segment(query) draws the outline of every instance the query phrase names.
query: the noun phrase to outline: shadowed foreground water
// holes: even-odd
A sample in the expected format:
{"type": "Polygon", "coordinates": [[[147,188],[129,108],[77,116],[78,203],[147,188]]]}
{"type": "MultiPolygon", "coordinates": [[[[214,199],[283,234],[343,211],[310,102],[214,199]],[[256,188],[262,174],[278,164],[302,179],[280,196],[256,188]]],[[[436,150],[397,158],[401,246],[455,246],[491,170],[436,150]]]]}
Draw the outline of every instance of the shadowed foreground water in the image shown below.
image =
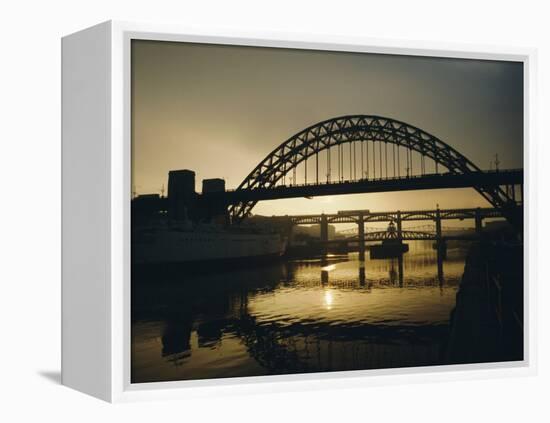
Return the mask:
{"type": "Polygon", "coordinates": [[[410,242],[410,252],[403,257],[403,285],[399,283],[397,260],[369,260],[368,255],[363,270],[357,254],[329,257],[326,263],[319,259],[289,260],[275,264],[243,270],[187,272],[181,269],[162,273],[147,271],[134,272],[132,284],[132,383],[313,372],[420,366],[441,364],[448,333],[450,313],[454,306],[457,287],[464,269],[465,248],[450,248],[444,266],[444,283],[438,280],[436,255],[431,242],[410,242]]]}

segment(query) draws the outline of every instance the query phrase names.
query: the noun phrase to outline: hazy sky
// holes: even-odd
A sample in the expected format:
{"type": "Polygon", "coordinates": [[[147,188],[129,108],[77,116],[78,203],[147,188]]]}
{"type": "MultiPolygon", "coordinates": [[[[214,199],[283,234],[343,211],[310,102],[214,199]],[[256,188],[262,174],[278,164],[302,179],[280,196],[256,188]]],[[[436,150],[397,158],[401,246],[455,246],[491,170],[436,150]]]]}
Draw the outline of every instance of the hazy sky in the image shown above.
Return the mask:
{"type": "MultiPolygon", "coordinates": [[[[421,128],[449,144],[482,168],[487,170],[498,152],[501,168],[520,168],[523,162],[523,69],[521,63],[448,59],[383,55],[175,43],[152,41],[134,41],[132,46],[133,154],[133,186],[137,193],[159,193],[163,184],[167,186],[168,170],[189,169],[196,171],[196,190],[200,191],[202,178],[224,177],[227,188],[235,188],[264,157],[289,137],[310,125],[332,117],[353,114],[373,114],[394,118],[421,128]]],[[[432,208],[438,203],[442,207],[471,207],[488,205],[474,189],[460,189],[324,197],[260,202],[252,211],[256,214],[301,214],[363,208],[374,210],[432,208]]]]}

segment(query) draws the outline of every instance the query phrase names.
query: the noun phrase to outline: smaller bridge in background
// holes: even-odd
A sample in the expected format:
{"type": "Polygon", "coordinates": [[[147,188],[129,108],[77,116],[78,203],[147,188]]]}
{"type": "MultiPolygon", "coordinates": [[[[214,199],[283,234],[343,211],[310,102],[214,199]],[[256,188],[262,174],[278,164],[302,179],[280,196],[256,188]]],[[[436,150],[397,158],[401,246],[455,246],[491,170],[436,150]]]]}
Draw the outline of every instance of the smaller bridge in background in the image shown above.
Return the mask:
{"type": "Polygon", "coordinates": [[[473,240],[482,236],[483,220],[489,218],[506,218],[501,210],[493,208],[436,209],[432,210],[421,210],[373,212],[369,210],[357,210],[343,211],[333,214],[287,216],[292,225],[311,224],[320,224],[320,244],[325,245],[332,243],[358,243],[360,254],[365,252],[365,242],[372,241],[382,241],[390,237],[399,241],[410,240],[433,240],[442,245],[448,240],[473,240]],[[329,240],[328,227],[332,223],[357,223],[357,235],[349,238],[329,240]],[[443,234],[442,220],[467,220],[468,218],[474,220],[474,227],[471,234],[465,233],[443,234]],[[412,221],[434,221],[434,230],[403,230],[402,223],[412,221]],[[387,222],[395,226],[395,232],[384,230],[368,231],[364,224],[373,222],[387,222]]]}
{"type": "MultiPolygon", "coordinates": [[[[475,233],[467,233],[448,235],[443,235],[438,238],[436,232],[428,232],[408,230],[402,230],[400,240],[404,241],[427,240],[439,241],[458,240],[475,240],[479,238],[479,235],[475,233]]],[[[364,234],[364,242],[384,241],[390,239],[396,239],[386,230],[382,231],[369,231],[364,234]]],[[[324,241],[328,244],[356,243],[360,242],[358,235],[324,241]]]]}
{"type": "Polygon", "coordinates": [[[329,214],[313,214],[288,216],[293,225],[312,224],[321,224],[323,219],[326,219],[327,223],[357,223],[361,220],[365,223],[388,222],[422,221],[453,220],[459,220],[461,221],[471,219],[481,223],[484,219],[491,218],[505,218],[504,214],[500,210],[491,207],[487,208],[436,209],[420,210],[385,211],[373,212],[369,210],[357,210],[341,211],[337,213],[329,214]]]}
{"type": "MultiPolygon", "coordinates": [[[[435,225],[420,225],[401,230],[402,240],[437,240],[437,229],[435,225]]],[[[441,240],[474,240],[479,238],[479,234],[475,233],[473,227],[445,227],[441,226],[441,240]]],[[[365,228],[365,242],[374,241],[381,241],[396,237],[389,234],[387,228],[375,227],[365,228]]],[[[345,238],[338,238],[339,241],[358,242],[358,227],[337,232],[341,236],[345,238]]]]}

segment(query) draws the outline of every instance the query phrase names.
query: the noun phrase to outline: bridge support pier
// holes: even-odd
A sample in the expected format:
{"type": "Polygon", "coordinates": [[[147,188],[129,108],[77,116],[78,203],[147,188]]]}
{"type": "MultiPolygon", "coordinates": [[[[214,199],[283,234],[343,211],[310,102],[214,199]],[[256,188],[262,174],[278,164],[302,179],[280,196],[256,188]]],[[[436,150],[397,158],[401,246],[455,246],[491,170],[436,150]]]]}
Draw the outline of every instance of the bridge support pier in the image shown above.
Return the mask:
{"type": "Polygon", "coordinates": [[[480,208],[477,208],[475,212],[475,231],[477,236],[481,236],[482,234],[482,221],[483,219],[481,215],[481,211],[480,208]]]}
{"type": "Polygon", "coordinates": [[[436,236],[437,263],[437,273],[438,279],[440,286],[442,285],[444,280],[443,267],[443,261],[446,257],[446,244],[442,237],[442,231],[440,211],[438,206],[436,210],[435,218],[436,236]]]}
{"type": "Polygon", "coordinates": [[[328,239],[328,220],[326,215],[322,213],[321,217],[320,226],[320,232],[321,252],[324,257],[325,256],[327,255],[328,239]]]}
{"type": "Polygon", "coordinates": [[[360,265],[359,270],[359,280],[360,286],[365,286],[366,282],[366,276],[365,269],[364,265],[360,265]]]}
{"type": "Polygon", "coordinates": [[[444,282],[443,263],[443,261],[439,252],[439,248],[438,250],[437,266],[437,270],[438,280],[440,286],[442,286],[444,282]]]}
{"type": "Polygon", "coordinates": [[[362,262],[366,261],[365,260],[365,237],[364,218],[363,214],[359,214],[358,219],[358,242],[359,260],[362,262]]]}
{"type": "MultiPolygon", "coordinates": [[[[397,237],[400,243],[402,243],[402,222],[401,213],[398,209],[397,214],[396,224],[397,230],[397,237]]],[[[398,257],[398,270],[399,286],[403,288],[403,256],[401,253],[398,257]]]]}
{"type": "Polygon", "coordinates": [[[400,242],[402,242],[402,225],[401,212],[399,211],[397,211],[396,228],[397,226],[397,236],[400,242]]]}
{"type": "Polygon", "coordinates": [[[441,219],[439,206],[436,210],[435,219],[436,234],[436,238],[439,242],[442,236],[442,232],[441,219]]]}
{"type": "Polygon", "coordinates": [[[437,273],[438,279],[440,286],[443,285],[444,281],[443,262],[446,258],[446,254],[447,248],[446,241],[442,239],[436,240],[437,256],[437,273]]]}
{"type": "Polygon", "coordinates": [[[287,219],[286,224],[286,230],[287,244],[288,246],[292,245],[294,229],[294,225],[291,219],[287,219]]]}
{"type": "Polygon", "coordinates": [[[398,256],[398,272],[399,286],[402,287],[403,287],[404,276],[403,273],[404,272],[403,267],[403,256],[402,254],[398,256]]]}
{"type": "Polygon", "coordinates": [[[435,247],[437,251],[437,279],[439,282],[439,286],[443,285],[443,278],[444,280],[443,271],[443,262],[447,257],[447,244],[443,238],[443,234],[441,228],[441,213],[438,206],[435,212],[435,247]]]}

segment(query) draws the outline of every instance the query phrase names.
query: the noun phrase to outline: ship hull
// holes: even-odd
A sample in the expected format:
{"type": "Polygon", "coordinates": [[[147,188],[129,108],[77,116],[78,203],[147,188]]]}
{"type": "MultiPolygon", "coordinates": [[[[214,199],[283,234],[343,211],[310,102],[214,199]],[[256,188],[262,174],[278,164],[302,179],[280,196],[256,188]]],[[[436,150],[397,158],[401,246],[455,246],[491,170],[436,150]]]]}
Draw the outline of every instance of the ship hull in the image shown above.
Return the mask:
{"type": "Polygon", "coordinates": [[[397,242],[385,242],[380,245],[371,245],[369,249],[370,257],[372,259],[382,259],[397,258],[410,250],[408,244],[401,243],[397,242]]]}
{"type": "Polygon", "coordinates": [[[209,260],[177,262],[143,263],[137,263],[133,262],[131,267],[132,275],[132,281],[138,283],[150,281],[152,275],[162,278],[168,275],[172,276],[177,275],[199,275],[218,274],[230,271],[246,269],[261,269],[278,263],[285,257],[278,254],[271,254],[273,255],[258,256],[246,258],[209,260]]]}
{"type": "Polygon", "coordinates": [[[184,264],[190,266],[199,266],[207,264],[211,264],[217,267],[232,264],[239,264],[268,261],[283,255],[286,248],[286,241],[276,234],[250,234],[206,232],[187,232],[175,230],[163,230],[157,231],[143,232],[132,237],[132,263],[138,265],[151,265],[158,264],[171,265],[184,264]]]}

